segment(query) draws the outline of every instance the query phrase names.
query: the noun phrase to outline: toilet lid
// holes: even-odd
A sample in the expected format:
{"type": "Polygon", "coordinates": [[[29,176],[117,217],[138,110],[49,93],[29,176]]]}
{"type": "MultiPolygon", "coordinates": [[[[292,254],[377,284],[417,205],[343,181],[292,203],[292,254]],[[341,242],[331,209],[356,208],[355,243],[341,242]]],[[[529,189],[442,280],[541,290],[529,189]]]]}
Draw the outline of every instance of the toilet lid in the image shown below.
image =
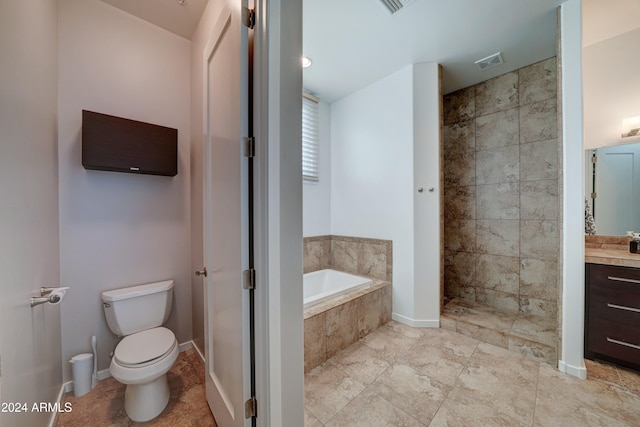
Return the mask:
{"type": "Polygon", "coordinates": [[[119,365],[127,366],[140,365],[158,358],[164,355],[172,349],[176,341],[173,332],[166,328],[162,327],[155,328],[139,332],[125,337],[117,346],[114,353],[114,357],[119,365]]]}

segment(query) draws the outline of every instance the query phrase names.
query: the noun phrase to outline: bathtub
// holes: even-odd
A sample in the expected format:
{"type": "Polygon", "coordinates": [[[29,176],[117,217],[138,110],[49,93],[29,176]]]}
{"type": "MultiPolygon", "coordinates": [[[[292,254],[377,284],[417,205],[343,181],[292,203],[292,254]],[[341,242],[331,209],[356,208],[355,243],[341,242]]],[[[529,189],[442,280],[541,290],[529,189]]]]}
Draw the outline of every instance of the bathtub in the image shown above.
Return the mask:
{"type": "Polygon", "coordinates": [[[373,283],[371,279],[330,269],[326,269],[303,274],[303,294],[304,308],[309,307],[360,287],[369,285],[373,283]]]}

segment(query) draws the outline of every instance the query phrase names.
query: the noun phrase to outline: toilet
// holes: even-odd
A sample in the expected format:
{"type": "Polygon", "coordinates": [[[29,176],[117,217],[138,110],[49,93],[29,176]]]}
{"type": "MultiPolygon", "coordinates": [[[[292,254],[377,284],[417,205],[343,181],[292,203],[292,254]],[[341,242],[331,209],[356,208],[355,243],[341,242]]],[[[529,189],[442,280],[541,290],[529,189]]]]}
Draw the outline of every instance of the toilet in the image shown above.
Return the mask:
{"type": "Polygon", "coordinates": [[[171,310],[174,284],[173,280],[164,281],[102,292],[102,302],[108,326],[113,333],[123,338],[116,346],[110,365],[110,373],[118,381],[127,385],[125,393],[125,410],[130,419],[136,422],[148,421],[159,415],[167,405],[170,394],[166,374],[176,361],[179,353],[177,341],[172,331],[162,326],[168,318],[171,310]]]}

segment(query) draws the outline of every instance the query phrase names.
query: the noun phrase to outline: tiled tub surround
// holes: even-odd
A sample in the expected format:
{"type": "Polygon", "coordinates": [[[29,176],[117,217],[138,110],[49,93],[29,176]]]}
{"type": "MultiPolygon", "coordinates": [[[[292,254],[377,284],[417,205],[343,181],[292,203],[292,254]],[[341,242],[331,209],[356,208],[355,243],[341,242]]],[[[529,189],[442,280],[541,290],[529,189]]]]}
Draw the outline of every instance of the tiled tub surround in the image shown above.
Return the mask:
{"type": "Polygon", "coordinates": [[[347,293],[304,309],[304,357],[305,373],[324,362],[379,327],[391,320],[392,305],[391,282],[375,279],[372,284],[354,290],[347,293]]]}
{"type": "Polygon", "coordinates": [[[485,304],[500,309],[556,319],[558,294],[559,205],[556,58],[546,60],[448,95],[444,97],[444,228],[445,296],[485,304]]]}
{"type": "Polygon", "coordinates": [[[325,269],[333,269],[373,279],[373,283],[304,309],[304,351],[305,373],[324,362],[379,327],[391,320],[392,306],[392,242],[387,240],[328,235],[304,238],[304,273],[325,269]]]}
{"type": "Polygon", "coordinates": [[[303,241],[304,245],[303,261],[304,267],[304,273],[325,269],[332,269],[362,276],[392,282],[392,241],[388,240],[332,235],[323,236],[305,237],[303,241]]]}

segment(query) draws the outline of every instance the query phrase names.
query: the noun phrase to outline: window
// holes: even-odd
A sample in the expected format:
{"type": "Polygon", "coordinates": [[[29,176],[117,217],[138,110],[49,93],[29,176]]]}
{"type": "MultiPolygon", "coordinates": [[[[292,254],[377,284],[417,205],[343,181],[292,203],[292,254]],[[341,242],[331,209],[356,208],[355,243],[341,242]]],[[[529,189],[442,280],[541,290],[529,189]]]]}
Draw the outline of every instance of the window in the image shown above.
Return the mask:
{"type": "Polygon", "coordinates": [[[319,180],[318,173],[318,152],[319,148],[318,115],[318,105],[319,99],[306,93],[303,93],[302,106],[302,165],[303,181],[317,182],[319,180]]]}

